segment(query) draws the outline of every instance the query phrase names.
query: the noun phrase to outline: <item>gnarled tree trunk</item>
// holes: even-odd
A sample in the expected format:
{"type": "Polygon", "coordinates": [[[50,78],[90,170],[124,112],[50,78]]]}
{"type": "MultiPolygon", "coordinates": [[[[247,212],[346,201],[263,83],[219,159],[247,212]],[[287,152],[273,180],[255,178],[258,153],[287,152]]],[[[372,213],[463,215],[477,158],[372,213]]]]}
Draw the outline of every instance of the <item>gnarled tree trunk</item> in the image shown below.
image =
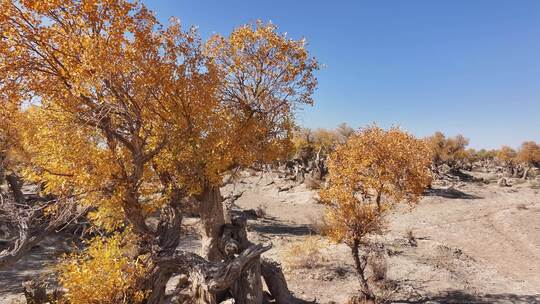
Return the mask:
{"type": "Polygon", "coordinates": [[[208,185],[203,190],[203,191],[199,197],[200,205],[199,211],[202,225],[202,244],[201,255],[210,261],[215,261],[213,262],[221,261],[224,257],[220,247],[221,229],[225,223],[225,219],[223,205],[223,199],[219,187],[208,185]]]}
{"type": "Polygon", "coordinates": [[[280,266],[278,263],[265,259],[261,260],[261,273],[264,278],[267,287],[274,299],[277,304],[281,304],[294,303],[295,299],[289,289],[284,275],[280,266]]]}
{"type": "Polygon", "coordinates": [[[525,180],[527,179],[530,169],[531,171],[531,166],[527,166],[524,171],[523,174],[522,179],[525,180]]]}

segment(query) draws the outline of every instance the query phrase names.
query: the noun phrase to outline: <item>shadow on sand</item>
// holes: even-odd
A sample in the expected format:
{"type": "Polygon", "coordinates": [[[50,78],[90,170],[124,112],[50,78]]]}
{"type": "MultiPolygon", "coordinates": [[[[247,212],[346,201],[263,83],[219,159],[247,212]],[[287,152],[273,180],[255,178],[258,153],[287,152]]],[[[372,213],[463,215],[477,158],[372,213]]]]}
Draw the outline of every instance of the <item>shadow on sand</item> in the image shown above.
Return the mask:
{"type": "Polygon", "coordinates": [[[257,232],[262,234],[285,235],[292,235],[299,236],[316,234],[309,226],[303,225],[296,225],[290,224],[271,221],[267,223],[253,223],[249,225],[249,229],[257,232]]]}
{"type": "Polygon", "coordinates": [[[483,197],[478,196],[466,193],[461,191],[454,188],[443,189],[441,188],[438,188],[434,189],[427,189],[424,194],[426,196],[436,196],[451,199],[482,199],[483,197]]]}

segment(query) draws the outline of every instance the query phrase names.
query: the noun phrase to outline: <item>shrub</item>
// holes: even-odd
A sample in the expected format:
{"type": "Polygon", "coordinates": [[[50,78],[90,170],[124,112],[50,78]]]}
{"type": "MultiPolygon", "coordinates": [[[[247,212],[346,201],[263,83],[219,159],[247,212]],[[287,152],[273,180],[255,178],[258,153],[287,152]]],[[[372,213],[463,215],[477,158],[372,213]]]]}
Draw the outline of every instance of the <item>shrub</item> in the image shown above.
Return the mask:
{"type": "Polygon", "coordinates": [[[437,166],[444,164],[446,164],[452,168],[456,166],[459,163],[469,158],[470,154],[465,148],[469,144],[469,140],[461,135],[447,138],[442,132],[437,132],[426,140],[430,148],[433,162],[437,166]]]}
{"type": "Polygon", "coordinates": [[[137,284],[145,272],[143,262],[139,259],[135,259],[128,256],[129,244],[134,243],[134,238],[128,233],[120,233],[109,238],[97,237],[91,240],[88,247],[82,252],[71,254],[65,257],[58,267],[60,275],[60,282],[67,291],[64,297],[68,303],[79,304],[90,304],[101,303],[105,304],[128,303],[141,303],[146,296],[146,292],[138,289],[137,284]]]}
{"type": "Polygon", "coordinates": [[[335,241],[345,243],[350,247],[356,270],[360,279],[361,291],[366,299],[374,300],[375,296],[369,287],[365,272],[367,262],[366,251],[370,250],[362,244],[368,235],[381,232],[384,225],[384,214],[395,204],[401,202],[413,203],[418,202],[424,190],[431,182],[430,169],[432,152],[426,141],[420,140],[397,128],[386,130],[373,126],[362,130],[350,137],[346,144],[339,146],[330,156],[328,162],[330,186],[320,192],[322,201],[326,203],[328,207],[326,217],[330,227],[328,234],[335,241]]]}

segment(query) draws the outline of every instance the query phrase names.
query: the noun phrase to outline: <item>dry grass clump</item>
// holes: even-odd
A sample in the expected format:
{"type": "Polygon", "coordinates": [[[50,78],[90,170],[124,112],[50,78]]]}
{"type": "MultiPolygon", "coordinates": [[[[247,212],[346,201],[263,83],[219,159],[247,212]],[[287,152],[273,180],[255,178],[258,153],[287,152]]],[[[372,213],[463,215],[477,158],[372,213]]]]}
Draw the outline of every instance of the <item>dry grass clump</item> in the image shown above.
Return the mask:
{"type": "Polygon", "coordinates": [[[377,255],[372,257],[369,259],[369,264],[372,274],[372,275],[371,279],[376,282],[379,282],[385,280],[387,276],[388,266],[386,259],[382,256],[381,255],[377,255]]]}
{"type": "Polygon", "coordinates": [[[492,183],[496,183],[499,179],[498,175],[496,174],[487,174],[481,179],[487,184],[492,183]]]}
{"type": "Polygon", "coordinates": [[[306,268],[310,269],[318,266],[326,260],[322,252],[322,251],[327,245],[319,236],[309,236],[304,240],[291,243],[285,248],[281,255],[286,268],[293,269],[306,268]]]}
{"type": "Polygon", "coordinates": [[[512,181],[512,185],[520,185],[525,183],[528,181],[521,179],[515,179],[512,181]]]}
{"type": "Polygon", "coordinates": [[[356,296],[356,295],[348,299],[346,303],[345,301],[345,304],[374,304],[377,303],[373,300],[367,300],[360,296],[356,296]]]}

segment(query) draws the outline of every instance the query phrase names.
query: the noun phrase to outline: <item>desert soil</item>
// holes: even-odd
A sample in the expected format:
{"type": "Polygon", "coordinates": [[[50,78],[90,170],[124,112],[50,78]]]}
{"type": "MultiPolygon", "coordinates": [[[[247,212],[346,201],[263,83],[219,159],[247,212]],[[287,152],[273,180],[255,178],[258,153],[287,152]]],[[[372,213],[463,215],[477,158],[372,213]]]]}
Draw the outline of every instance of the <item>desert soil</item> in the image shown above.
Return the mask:
{"type": "MultiPolygon", "coordinates": [[[[464,183],[449,185],[437,184],[414,208],[404,205],[397,207],[388,217],[388,230],[382,235],[372,239],[387,260],[389,286],[393,286],[388,296],[396,303],[540,303],[540,190],[531,188],[529,182],[523,183],[516,180],[512,187],[500,187],[496,184],[464,183]],[[411,232],[418,244],[412,246],[407,236],[411,232]]],[[[257,210],[262,217],[248,221],[249,238],[255,242],[272,243],[273,247],[264,257],[286,262],[291,247],[309,238],[316,239],[321,249],[310,263],[284,263],[284,269],[290,288],[297,297],[322,303],[343,303],[358,290],[348,247],[330,242],[316,233],[324,207],[317,202],[317,191],[279,178],[273,173],[247,174],[234,184],[223,188],[223,195],[244,193],[235,203],[235,208],[257,210]],[[289,186],[294,187],[287,191],[278,191],[289,186]]],[[[7,271],[0,272],[0,303],[20,303],[22,297],[20,283],[54,266],[54,257],[66,251],[67,241],[59,237],[50,239],[33,250],[32,254],[7,271]]],[[[188,249],[197,250],[199,243],[196,232],[188,235],[181,245],[188,249]]],[[[187,223],[196,228],[197,219],[188,219],[187,223]]]]}

